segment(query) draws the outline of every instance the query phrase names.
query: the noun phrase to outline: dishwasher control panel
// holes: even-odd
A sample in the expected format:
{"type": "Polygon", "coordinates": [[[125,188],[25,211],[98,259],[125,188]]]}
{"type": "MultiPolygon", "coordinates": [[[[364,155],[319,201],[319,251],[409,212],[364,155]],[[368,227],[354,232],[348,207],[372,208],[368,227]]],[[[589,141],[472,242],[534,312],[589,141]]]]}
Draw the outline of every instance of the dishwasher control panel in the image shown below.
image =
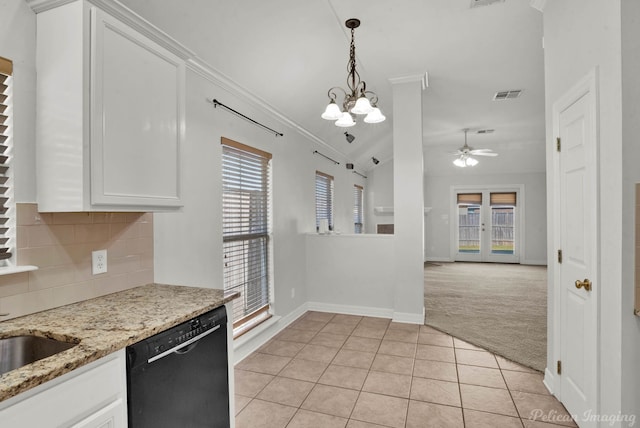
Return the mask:
{"type": "Polygon", "coordinates": [[[222,306],[171,328],[148,338],[130,347],[135,350],[129,358],[133,358],[146,361],[175,348],[178,353],[181,346],[187,346],[189,341],[195,342],[199,336],[218,328],[227,323],[226,308],[222,306]]]}

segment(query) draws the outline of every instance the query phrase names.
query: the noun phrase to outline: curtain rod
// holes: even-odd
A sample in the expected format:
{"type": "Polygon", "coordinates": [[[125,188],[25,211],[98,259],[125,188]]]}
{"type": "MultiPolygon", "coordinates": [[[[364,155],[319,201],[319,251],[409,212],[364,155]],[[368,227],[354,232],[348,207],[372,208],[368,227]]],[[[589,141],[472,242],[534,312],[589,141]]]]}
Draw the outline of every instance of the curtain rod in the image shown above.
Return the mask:
{"type": "Polygon", "coordinates": [[[220,102],[216,99],[211,99],[213,100],[209,100],[214,106],[216,108],[220,106],[237,115],[275,134],[276,137],[281,136],[285,135],[277,131],[264,125],[249,117],[226,105],[220,102]]]}
{"type": "Polygon", "coordinates": [[[367,179],[367,176],[364,175],[354,170],[355,171],[351,171],[355,174],[356,174],[365,179],[367,179]]]}
{"type": "Polygon", "coordinates": [[[314,154],[318,154],[323,157],[329,160],[334,163],[334,164],[339,165],[339,162],[321,153],[316,150],[312,153],[314,154]]]}

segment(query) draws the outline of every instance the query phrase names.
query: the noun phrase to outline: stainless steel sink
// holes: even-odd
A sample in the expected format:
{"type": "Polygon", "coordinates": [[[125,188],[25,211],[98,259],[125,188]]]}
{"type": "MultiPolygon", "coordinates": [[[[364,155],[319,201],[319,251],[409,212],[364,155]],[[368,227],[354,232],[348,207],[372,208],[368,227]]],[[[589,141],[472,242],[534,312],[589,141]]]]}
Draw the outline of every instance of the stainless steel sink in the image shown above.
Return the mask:
{"type": "Polygon", "coordinates": [[[41,359],[43,359],[71,348],[77,344],[31,335],[24,335],[0,339],[0,375],[41,359]]]}

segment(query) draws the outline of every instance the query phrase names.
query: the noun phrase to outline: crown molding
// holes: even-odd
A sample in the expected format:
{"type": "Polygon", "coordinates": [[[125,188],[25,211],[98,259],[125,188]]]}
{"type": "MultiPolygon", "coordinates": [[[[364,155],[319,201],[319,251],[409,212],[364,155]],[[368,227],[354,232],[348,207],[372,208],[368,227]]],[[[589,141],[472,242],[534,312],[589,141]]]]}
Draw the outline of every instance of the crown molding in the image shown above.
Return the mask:
{"type": "Polygon", "coordinates": [[[47,10],[61,6],[65,4],[72,2],[76,0],[24,0],[27,4],[35,13],[39,13],[47,10]]]}
{"type": "MultiPolygon", "coordinates": [[[[203,77],[225,90],[252,104],[282,124],[294,130],[308,140],[349,161],[349,156],[333,147],[317,136],[293,121],[280,112],[263,99],[251,93],[232,79],[220,72],[200,58],[192,51],[178,42],[160,29],[116,0],[24,0],[36,14],[76,1],[85,1],[103,10],[172,52],[185,61],[188,68],[203,77]]],[[[364,169],[360,163],[353,162],[360,169],[364,169]]]]}
{"type": "MultiPolygon", "coordinates": [[[[187,62],[187,68],[224,90],[234,95],[255,106],[282,124],[292,129],[313,143],[317,144],[339,156],[343,159],[350,160],[349,156],[333,147],[317,136],[290,119],[276,109],[265,100],[253,94],[237,83],[232,79],[217,70],[198,57],[190,58],[187,62]]],[[[353,162],[359,169],[363,169],[361,163],[353,162]]],[[[210,102],[214,96],[210,96],[207,100],[210,102]]]]}
{"type": "Polygon", "coordinates": [[[530,6],[539,11],[543,13],[547,2],[547,0],[530,0],[530,6]]]}
{"type": "Polygon", "coordinates": [[[418,74],[413,74],[395,77],[393,78],[389,78],[389,80],[392,85],[405,83],[416,82],[421,82],[423,91],[428,87],[428,72],[418,74]]]}
{"type": "MultiPolygon", "coordinates": [[[[195,53],[181,44],[157,27],[116,0],[85,0],[90,4],[95,6],[106,12],[170,51],[179,57],[184,60],[195,56],[195,53]]],[[[39,13],[77,1],[83,0],[26,0],[27,3],[35,13],[39,13]]]]}

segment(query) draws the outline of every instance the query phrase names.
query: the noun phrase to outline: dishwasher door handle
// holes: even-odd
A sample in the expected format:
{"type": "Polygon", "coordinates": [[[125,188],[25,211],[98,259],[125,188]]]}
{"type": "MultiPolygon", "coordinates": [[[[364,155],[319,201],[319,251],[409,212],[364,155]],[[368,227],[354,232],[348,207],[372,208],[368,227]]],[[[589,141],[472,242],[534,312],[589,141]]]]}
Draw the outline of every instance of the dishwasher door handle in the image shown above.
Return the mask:
{"type": "Polygon", "coordinates": [[[214,332],[219,329],[222,325],[216,325],[215,327],[197,336],[190,339],[189,340],[174,347],[155,356],[148,359],[147,363],[152,363],[160,359],[165,357],[170,354],[174,353],[196,342],[214,332]]]}

